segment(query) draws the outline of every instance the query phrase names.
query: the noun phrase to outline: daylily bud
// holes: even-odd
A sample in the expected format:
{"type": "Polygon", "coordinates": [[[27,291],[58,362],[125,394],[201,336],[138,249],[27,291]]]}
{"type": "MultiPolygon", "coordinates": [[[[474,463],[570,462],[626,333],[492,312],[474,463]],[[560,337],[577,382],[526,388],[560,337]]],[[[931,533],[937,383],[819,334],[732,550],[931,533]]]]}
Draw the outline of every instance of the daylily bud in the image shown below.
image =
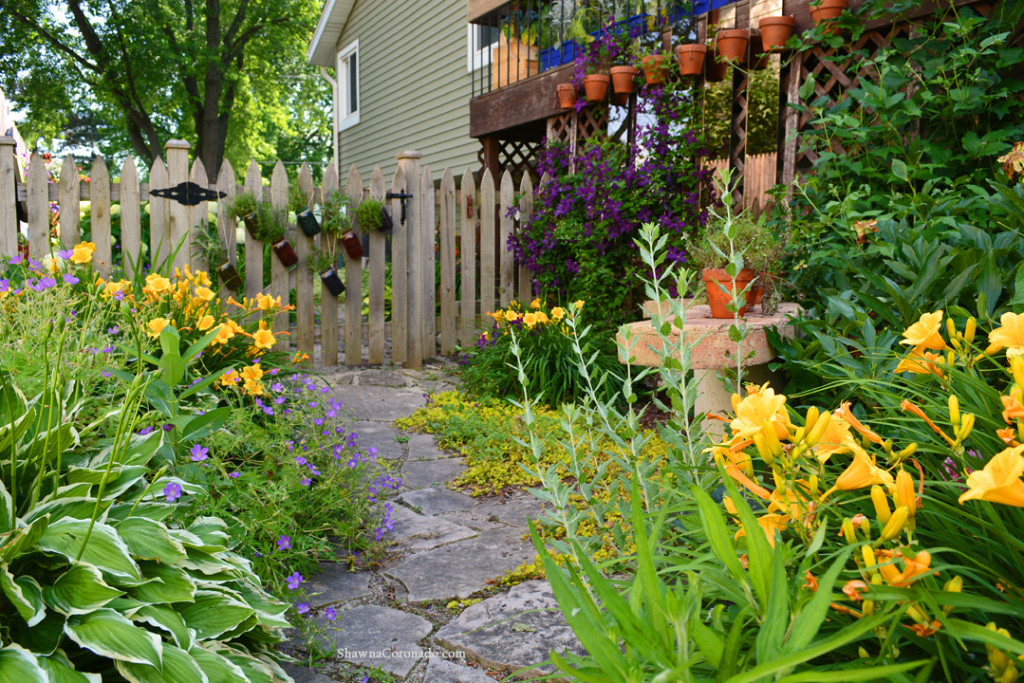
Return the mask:
{"type": "Polygon", "coordinates": [[[739,405],[742,399],[738,394],[734,393],[731,396],[731,403],[734,413],[736,412],[739,405]]]}
{"type": "Polygon", "coordinates": [[[915,604],[913,604],[907,608],[907,614],[918,623],[930,623],[927,614],[915,604]]]}
{"type": "Polygon", "coordinates": [[[891,540],[898,537],[901,533],[907,521],[908,515],[908,511],[907,507],[902,505],[896,508],[889,521],[885,525],[881,533],[879,540],[883,542],[891,540]]]}
{"type": "Polygon", "coordinates": [[[957,446],[965,440],[970,434],[973,428],[975,420],[975,415],[971,413],[965,413],[962,418],[962,424],[956,434],[957,440],[957,446]]]}
{"type": "Polygon", "coordinates": [[[956,339],[957,333],[956,329],[955,324],[952,318],[946,318],[947,335],[951,341],[956,339]]]}
{"type": "Polygon", "coordinates": [[[857,543],[857,540],[853,523],[851,519],[845,519],[842,525],[842,532],[845,539],[848,544],[853,545],[857,543]]]}
{"type": "Polygon", "coordinates": [[[906,507],[908,512],[908,515],[912,517],[916,514],[916,497],[914,487],[914,482],[909,472],[902,469],[897,474],[895,480],[895,497],[896,505],[906,507]]]}
{"type": "Polygon", "coordinates": [[[874,601],[870,599],[865,599],[862,604],[862,616],[869,616],[873,614],[875,605],[874,601]]]}
{"type": "Polygon", "coordinates": [[[897,462],[901,462],[915,453],[918,448],[918,444],[916,443],[912,443],[898,453],[896,459],[897,462]]]}
{"type": "Polygon", "coordinates": [[[761,430],[761,434],[764,438],[765,444],[773,459],[780,457],[783,453],[783,448],[773,425],[766,421],[761,430]]]}
{"type": "Polygon", "coordinates": [[[958,398],[954,395],[950,395],[948,401],[951,424],[959,427],[961,420],[958,398]]]}
{"type": "MultiPolygon", "coordinates": [[[[990,645],[986,644],[986,646],[991,674],[995,677],[1001,677],[1010,661],[1006,654],[1001,650],[990,645]]],[[[1009,632],[1005,629],[997,628],[994,622],[989,622],[986,626],[987,629],[1009,636],[1009,632]]]]}
{"type": "Polygon", "coordinates": [[[967,343],[973,343],[975,336],[977,323],[974,317],[970,317],[967,321],[965,327],[964,338],[967,343]]]}
{"type": "Polygon", "coordinates": [[[955,364],[955,351],[951,350],[947,352],[947,358],[946,365],[949,367],[953,367],[955,364]]]}
{"type": "Polygon", "coordinates": [[[831,413],[826,412],[819,415],[808,433],[805,438],[807,445],[812,447],[820,441],[828,427],[832,418],[831,413]]]}
{"type": "MultiPolygon", "coordinates": [[[[874,551],[870,546],[866,545],[862,547],[862,555],[865,566],[869,570],[873,569],[877,564],[874,551]]],[[[851,531],[852,529],[852,523],[851,525],[851,531]]]]}
{"type": "Polygon", "coordinates": [[[816,423],[819,416],[819,409],[813,406],[809,408],[805,419],[805,425],[808,429],[812,425],[816,423]]]}
{"type": "Polygon", "coordinates": [[[993,343],[988,346],[983,353],[984,356],[990,356],[994,355],[1000,351],[1002,347],[998,344],[993,343]]]}
{"type": "Polygon", "coordinates": [[[889,522],[892,514],[888,503],[888,498],[884,489],[879,485],[873,485],[871,488],[871,498],[876,513],[876,517],[883,526],[889,522]]]}
{"type": "Polygon", "coordinates": [[[858,654],[859,658],[865,659],[869,659],[869,655],[867,651],[864,647],[858,647],[858,654]]]}
{"type": "Polygon", "coordinates": [[[756,433],[751,437],[760,456],[764,462],[770,466],[774,463],[774,457],[770,450],[766,445],[764,436],[760,433],[756,433]]]}
{"type": "MultiPolygon", "coordinates": [[[[959,576],[955,576],[946,583],[943,588],[944,592],[961,593],[963,586],[963,579],[959,576]]],[[[945,605],[942,609],[944,615],[947,616],[953,611],[954,607],[951,605],[945,605]]]]}
{"type": "Polygon", "coordinates": [[[885,452],[891,454],[892,450],[892,445],[893,443],[891,439],[885,439],[882,444],[883,448],[885,452]]]}

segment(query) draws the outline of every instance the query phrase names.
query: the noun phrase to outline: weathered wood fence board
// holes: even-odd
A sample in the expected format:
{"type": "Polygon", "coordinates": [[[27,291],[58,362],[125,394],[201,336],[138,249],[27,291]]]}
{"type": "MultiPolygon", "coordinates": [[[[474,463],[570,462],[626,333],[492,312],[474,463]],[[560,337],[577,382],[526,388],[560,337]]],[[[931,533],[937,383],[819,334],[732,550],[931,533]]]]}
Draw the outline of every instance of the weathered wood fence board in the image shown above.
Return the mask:
{"type": "MultiPolygon", "coordinates": [[[[128,276],[137,271],[189,266],[194,270],[211,270],[192,246],[198,231],[214,229],[232,263],[244,271],[244,293],[222,288],[221,297],[266,294],[296,305],[294,328],[286,311],[276,315],[273,330],[290,333],[279,337],[277,349],[312,354],[319,339],[322,366],[337,366],[342,348],[347,366],[387,363],[388,337],[391,341],[391,360],[414,368],[439,351],[446,356],[474,343],[480,330],[492,322],[482,315],[508,304],[515,295],[528,302],[533,292],[528,272],[516,264],[507,248],[508,238],[533,209],[533,184],[527,175],[521,183],[518,204],[511,175],[503,174],[499,195],[490,172],[484,172],[478,187],[471,170],[466,168],[457,187],[454,169],[445,168],[436,187],[433,173],[416,152],[402,152],[398,169],[388,183],[378,165],[365,183],[355,165],[349,170],[343,189],[351,200],[349,211],[354,232],[368,247],[366,258],[351,259],[331,235],[307,238],[294,222],[287,225],[286,237],[295,247],[300,263],[288,270],[272,255],[270,277],[264,281],[265,246],[244,229],[243,254],[236,249],[239,222],[229,216],[229,207],[240,192],[249,192],[284,213],[289,199],[289,181],[283,164],[277,161],[267,183],[255,161],[247,165],[241,185],[231,164],[225,160],[212,184],[199,158],[189,164],[189,144],[172,140],[166,147],[167,159],[154,159],[144,183],[131,157],[111,173],[104,158],[97,157],[91,165],[89,182],[82,182],[73,157],[64,159],[59,182],[50,184],[42,158],[31,158],[22,183],[11,139],[0,136],[0,256],[18,254],[19,231],[26,236],[30,255],[39,259],[60,248],[69,249],[81,240],[81,203],[87,201],[96,270],[106,276],[120,260],[128,276]],[[308,268],[317,246],[344,255],[346,298],[343,318],[337,298],[315,290],[319,275],[308,268]],[[175,200],[150,195],[150,188],[169,188],[187,180],[223,194],[220,200],[187,206],[175,200]],[[366,230],[354,216],[366,196],[388,204],[395,224],[391,234],[366,230]],[[112,205],[120,203],[120,237],[115,244],[111,227],[112,205]],[[19,226],[16,206],[22,200],[27,210],[28,226],[19,226]],[[150,237],[144,245],[143,217],[148,212],[150,237]],[[391,299],[387,297],[388,253],[390,257],[391,299]],[[367,312],[364,316],[364,274],[368,281],[367,312]],[[51,244],[51,230],[59,234],[59,244],[51,244]]],[[[341,187],[336,169],[327,168],[320,188],[315,186],[308,164],[299,169],[297,183],[311,206],[321,204],[326,195],[341,187]]]]}
{"type": "MultiPolygon", "coordinates": [[[[743,174],[743,208],[750,208],[758,215],[764,210],[770,198],[767,192],[775,186],[777,154],[773,152],[746,156],[743,174]]],[[[718,175],[730,165],[728,159],[717,159],[705,163],[711,169],[718,175]]]]}

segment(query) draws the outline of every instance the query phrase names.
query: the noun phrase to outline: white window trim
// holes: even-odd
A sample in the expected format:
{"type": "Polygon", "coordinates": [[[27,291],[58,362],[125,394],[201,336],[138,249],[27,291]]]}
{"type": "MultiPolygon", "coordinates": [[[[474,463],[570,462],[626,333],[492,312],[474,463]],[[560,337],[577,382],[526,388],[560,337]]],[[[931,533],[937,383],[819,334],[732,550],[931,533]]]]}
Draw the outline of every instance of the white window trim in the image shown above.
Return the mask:
{"type": "Polygon", "coordinates": [[[486,46],[482,46],[478,44],[477,36],[479,35],[477,25],[471,24],[467,24],[467,71],[471,73],[476,70],[490,66],[492,57],[492,49],[500,44],[497,41],[486,46]]]}
{"type": "Polygon", "coordinates": [[[337,89],[338,132],[342,131],[360,123],[360,112],[362,105],[361,80],[362,62],[359,52],[359,43],[357,39],[338,52],[336,73],[337,89]],[[357,108],[353,113],[347,113],[347,102],[349,87],[349,74],[347,60],[353,53],[356,57],[357,78],[356,78],[357,108]]]}

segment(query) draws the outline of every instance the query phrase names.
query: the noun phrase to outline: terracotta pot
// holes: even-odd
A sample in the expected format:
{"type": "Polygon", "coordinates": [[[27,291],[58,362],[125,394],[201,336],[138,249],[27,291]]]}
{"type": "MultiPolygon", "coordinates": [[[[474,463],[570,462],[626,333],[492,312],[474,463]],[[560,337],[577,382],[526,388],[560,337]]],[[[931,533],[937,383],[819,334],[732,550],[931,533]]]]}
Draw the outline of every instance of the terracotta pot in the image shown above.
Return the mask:
{"type": "Polygon", "coordinates": [[[220,278],[228,288],[237,291],[241,290],[243,283],[234,265],[229,262],[226,262],[216,267],[216,270],[220,278]]]}
{"type": "Polygon", "coordinates": [[[602,103],[607,97],[608,91],[611,80],[610,76],[606,74],[590,74],[583,77],[583,87],[588,103],[602,103]]]}
{"type": "Polygon", "coordinates": [[[741,63],[745,60],[750,34],[749,30],[745,29],[727,29],[719,32],[717,39],[717,50],[723,59],[736,64],[741,63]]]}
{"type": "Polygon", "coordinates": [[[840,31],[839,27],[833,20],[837,19],[844,11],[848,9],[848,0],[821,0],[819,4],[808,7],[812,18],[816,25],[827,24],[824,32],[828,35],[839,35],[840,31]]]}
{"type": "Polygon", "coordinates": [[[325,287],[332,296],[337,297],[345,291],[345,287],[340,278],[336,270],[332,267],[326,271],[320,273],[321,280],[325,287]]]}
{"type": "Polygon", "coordinates": [[[353,231],[349,230],[341,238],[342,243],[345,248],[347,253],[350,258],[355,259],[361,258],[364,254],[364,250],[360,241],[353,231]]]}
{"type": "Polygon", "coordinates": [[[631,66],[614,66],[609,69],[615,96],[626,95],[628,100],[628,95],[634,91],[634,78],[639,74],[639,70],[635,67],[631,66]]]}
{"type": "Polygon", "coordinates": [[[642,57],[641,60],[645,77],[645,82],[649,85],[664,83],[667,75],[667,68],[664,64],[664,56],[659,54],[642,57]]]}
{"type": "MultiPolygon", "coordinates": [[[[733,279],[728,275],[725,269],[703,269],[702,275],[705,285],[712,318],[723,319],[732,318],[733,314],[727,308],[735,291],[733,279]]],[[[754,279],[755,275],[751,269],[744,269],[736,276],[735,287],[741,291],[754,279]]],[[[738,315],[743,316],[752,303],[749,290],[746,296],[746,304],[739,310],[738,315]]]]}
{"type": "Polygon", "coordinates": [[[675,52],[680,71],[683,76],[699,76],[702,71],[707,51],[707,47],[702,44],[685,44],[676,47],[675,52]]]}
{"type": "Polygon", "coordinates": [[[794,16],[774,16],[761,18],[759,22],[763,52],[782,52],[786,42],[792,34],[796,24],[794,16]]]}
{"type": "Polygon", "coordinates": [[[282,264],[287,268],[296,265],[299,261],[296,253],[288,241],[284,239],[272,245],[272,248],[282,264]]]}
{"type": "Polygon", "coordinates": [[[321,231],[320,224],[311,210],[307,208],[295,213],[298,226],[307,237],[312,238],[321,231]]]}
{"type": "Polygon", "coordinates": [[[708,53],[704,63],[705,71],[705,80],[709,82],[720,82],[724,80],[726,76],[728,68],[728,64],[724,61],[720,61],[716,50],[713,50],[708,53]]]}
{"type": "Polygon", "coordinates": [[[572,109],[576,103],[577,97],[576,89],[570,84],[559,84],[556,89],[559,109],[564,110],[572,109]]]}

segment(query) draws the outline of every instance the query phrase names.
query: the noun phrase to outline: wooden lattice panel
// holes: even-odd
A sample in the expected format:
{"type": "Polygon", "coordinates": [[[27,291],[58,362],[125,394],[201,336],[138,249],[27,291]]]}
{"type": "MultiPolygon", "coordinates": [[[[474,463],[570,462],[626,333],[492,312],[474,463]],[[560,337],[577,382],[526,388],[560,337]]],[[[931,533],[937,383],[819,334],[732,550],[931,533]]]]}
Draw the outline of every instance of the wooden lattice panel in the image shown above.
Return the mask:
{"type": "Polygon", "coordinates": [[[585,140],[606,133],[609,119],[609,111],[607,107],[587,107],[577,114],[573,111],[555,115],[548,119],[547,132],[547,140],[552,141],[557,141],[572,145],[577,144],[585,140]]]}
{"type": "Polygon", "coordinates": [[[543,146],[541,142],[521,141],[503,141],[501,150],[500,161],[502,170],[510,170],[514,177],[520,178],[525,172],[535,176],[538,158],[543,146]]]}

